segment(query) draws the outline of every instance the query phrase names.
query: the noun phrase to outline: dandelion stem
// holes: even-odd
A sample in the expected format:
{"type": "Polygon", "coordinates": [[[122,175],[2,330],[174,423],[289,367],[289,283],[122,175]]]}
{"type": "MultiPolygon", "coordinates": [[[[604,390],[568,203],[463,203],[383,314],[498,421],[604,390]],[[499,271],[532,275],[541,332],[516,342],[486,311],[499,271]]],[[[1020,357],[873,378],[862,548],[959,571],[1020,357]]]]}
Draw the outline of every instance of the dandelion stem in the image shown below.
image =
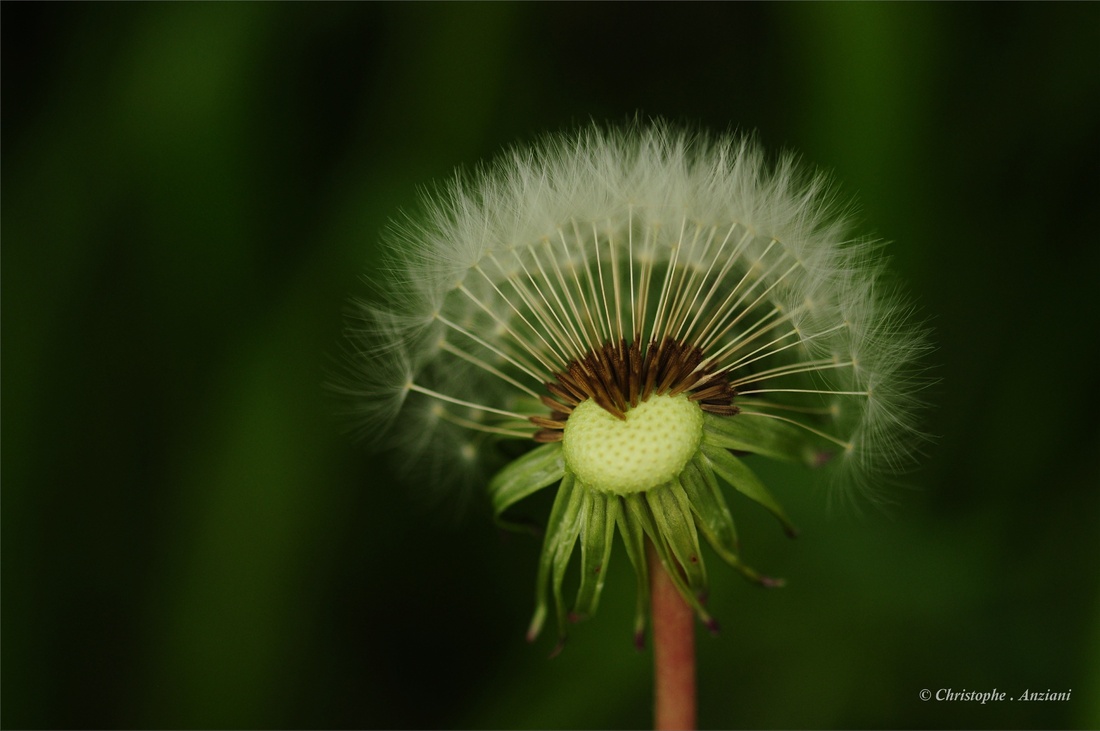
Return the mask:
{"type": "Polygon", "coordinates": [[[691,608],[679,593],[658,557],[655,548],[647,542],[647,551],[651,582],[651,603],[654,655],[654,728],[658,731],[694,729],[696,724],[696,701],[694,616],[691,608]]]}

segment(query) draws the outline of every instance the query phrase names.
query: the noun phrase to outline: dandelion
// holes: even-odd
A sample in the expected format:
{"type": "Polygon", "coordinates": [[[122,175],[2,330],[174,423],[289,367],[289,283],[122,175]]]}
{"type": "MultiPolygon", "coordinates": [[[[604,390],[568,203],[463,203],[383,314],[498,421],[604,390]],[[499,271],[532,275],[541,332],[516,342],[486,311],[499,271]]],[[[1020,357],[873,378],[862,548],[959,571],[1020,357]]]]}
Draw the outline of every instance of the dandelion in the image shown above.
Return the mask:
{"type": "Polygon", "coordinates": [[[712,630],[717,624],[705,604],[708,583],[702,544],[749,580],[767,586],[779,583],[744,564],[725,490],[732,488],[770,511],[791,536],[796,531],[783,509],[749,467],[753,455],[820,466],[830,461],[846,484],[867,487],[908,463],[917,440],[912,418],[919,383],[912,364],[924,345],[919,333],[907,323],[908,311],[884,283],[877,244],[851,238],[822,176],[804,175],[789,155],[770,166],[751,138],[693,136],[657,123],[610,131],[594,128],[512,151],[505,158],[426,197],[427,214],[394,233],[381,302],[356,304],[354,393],[364,429],[381,433],[435,482],[464,477],[486,483],[497,521],[516,528],[512,507],[541,489],[557,490],[544,531],[529,638],[534,639],[553,610],[562,641],[570,622],[596,612],[617,535],[638,578],[635,641],[641,643],[649,613],[651,571],[647,550],[697,617],[712,630]],[[570,603],[563,588],[571,559],[579,551],[580,579],[570,603]]]}

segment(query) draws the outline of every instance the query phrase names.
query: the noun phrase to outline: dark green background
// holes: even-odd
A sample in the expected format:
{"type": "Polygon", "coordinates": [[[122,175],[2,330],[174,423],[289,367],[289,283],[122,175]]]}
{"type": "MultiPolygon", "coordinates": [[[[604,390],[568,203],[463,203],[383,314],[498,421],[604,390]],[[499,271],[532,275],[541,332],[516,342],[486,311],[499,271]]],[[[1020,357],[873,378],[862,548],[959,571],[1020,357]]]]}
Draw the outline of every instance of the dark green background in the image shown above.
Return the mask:
{"type": "Polygon", "coordinates": [[[763,593],[711,562],[721,637],[700,636],[700,722],[707,727],[1100,727],[1100,380],[1096,354],[1100,331],[1100,5],[167,4],[3,5],[2,722],[5,727],[644,727],[650,723],[650,656],[631,649],[632,576],[622,551],[616,552],[603,607],[550,662],[551,637],[526,645],[538,543],[496,531],[480,499],[458,519],[452,508],[426,509],[422,487],[391,478],[383,460],[349,444],[321,385],[338,345],[342,304],[377,263],[377,234],[427,184],[539,133],[650,114],[715,130],[755,130],[769,150],[789,148],[832,173],[858,205],[861,231],[891,240],[895,267],[935,334],[928,429],[939,437],[888,511],[829,509],[827,492],[802,470],[759,466],[804,533],[791,543],[762,511],[736,501],[748,561],[789,581],[787,589],[763,593]],[[978,704],[921,702],[920,689],[1072,690],[1071,702],[978,704]]]}

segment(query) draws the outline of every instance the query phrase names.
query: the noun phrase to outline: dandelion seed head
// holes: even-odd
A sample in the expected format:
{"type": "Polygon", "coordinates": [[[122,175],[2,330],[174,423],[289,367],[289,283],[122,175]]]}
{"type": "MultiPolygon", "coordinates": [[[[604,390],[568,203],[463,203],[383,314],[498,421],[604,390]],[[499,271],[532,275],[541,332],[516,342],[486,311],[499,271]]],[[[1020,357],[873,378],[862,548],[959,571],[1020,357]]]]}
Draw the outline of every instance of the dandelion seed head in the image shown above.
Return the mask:
{"type": "MultiPolygon", "coordinates": [[[[360,377],[344,390],[355,400],[365,431],[382,436],[410,468],[441,487],[454,481],[472,484],[501,465],[504,441],[533,447],[496,476],[490,486],[498,513],[528,492],[560,482],[558,516],[600,509],[626,516],[603,525],[634,525],[681,566],[685,598],[704,587],[706,577],[672,556],[696,540],[695,516],[710,515],[701,531],[724,558],[753,580],[765,581],[738,561],[730,535],[714,532],[729,516],[709,486],[717,474],[775,513],[793,534],[784,514],[738,460],[745,453],[832,465],[840,483],[872,494],[884,477],[912,465],[922,440],[916,422],[924,381],[916,365],[927,346],[906,302],[887,282],[880,242],[855,238],[829,178],[808,171],[789,153],[771,164],[752,137],[689,134],[659,122],[620,128],[591,127],[506,152],[499,159],[425,193],[421,213],[390,231],[380,298],[356,304],[350,334],[352,368],[360,377]]],[[[582,520],[575,532],[550,525],[547,541],[590,540],[600,531],[582,520]]],[[[587,614],[599,593],[582,582],[578,606],[587,614]]],[[[569,551],[559,545],[544,565],[568,560],[569,551]]]]}
{"type": "MultiPolygon", "coordinates": [[[[878,296],[878,245],[851,239],[826,177],[804,172],[793,156],[783,154],[773,168],[751,137],[708,138],[659,124],[615,130],[593,128],[512,151],[494,163],[425,193],[425,212],[391,232],[384,303],[360,306],[359,316],[375,360],[403,360],[412,367],[415,382],[441,392],[437,379],[481,404],[501,408],[517,390],[496,374],[505,374],[540,394],[543,382],[588,352],[611,340],[686,335],[703,341],[735,381],[770,371],[768,385],[853,391],[895,374],[890,357],[905,365],[920,347],[913,332],[890,333],[902,320],[892,299],[878,296]],[[798,370],[798,359],[831,359],[832,366],[798,370]]],[[[901,401],[888,385],[857,410],[869,423],[843,426],[859,436],[861,465],[872,466],[876,454],[897,465],[895,450],[915,433],[907,419],[888,417],[901,401]]],[[[363,409],[365,419],[389,418],[401,409],[391,407],[363,409]]]]}

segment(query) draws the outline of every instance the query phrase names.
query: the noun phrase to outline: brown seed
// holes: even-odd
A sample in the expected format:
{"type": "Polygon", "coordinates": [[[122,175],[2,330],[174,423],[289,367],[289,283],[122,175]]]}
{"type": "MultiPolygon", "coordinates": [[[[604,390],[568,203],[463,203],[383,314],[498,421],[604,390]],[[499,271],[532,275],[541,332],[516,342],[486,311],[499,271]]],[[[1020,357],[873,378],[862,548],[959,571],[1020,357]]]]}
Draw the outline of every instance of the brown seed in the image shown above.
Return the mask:
{"type": "Polygon", "coordinates": [[[610,341],[568,364],[565,369],[554,374],[557,383],[548,382],[544,384],[550,395],[539,398],[550,411],[549,417],[530,417],[531,422],[542,428],[533,436],[536,442],[559,441],[569,416],[582,401],[590,399],[617,418],[624,419],[627,411],[655,393],[675,396],[686,392],[704,411],[726,416],[736,415],[740,410],[732,403],[737,391],[729,384],[729,375],[725,372],[712,373],[710,365],[703,366],[703,352],[696,346],[666,338],[660,342],[651,341],[644,351],[636,339],[627,346],[625,339],[610,341]]]}

